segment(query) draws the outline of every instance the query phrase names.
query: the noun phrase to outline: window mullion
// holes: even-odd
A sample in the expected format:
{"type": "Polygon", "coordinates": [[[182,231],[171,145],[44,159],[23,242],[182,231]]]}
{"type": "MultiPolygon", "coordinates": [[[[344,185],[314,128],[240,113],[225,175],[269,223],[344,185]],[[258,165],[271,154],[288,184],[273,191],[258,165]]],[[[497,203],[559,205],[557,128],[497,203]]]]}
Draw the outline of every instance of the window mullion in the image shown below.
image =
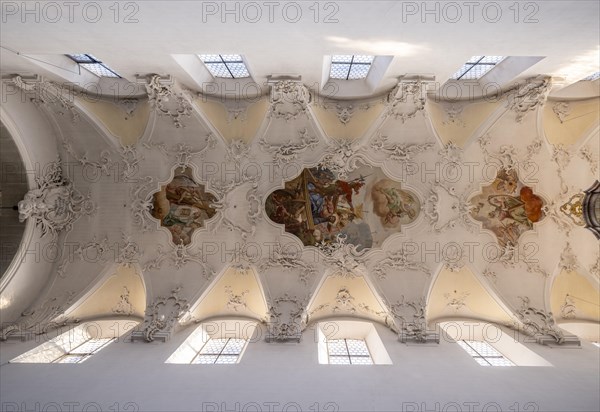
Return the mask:
{"type": "Polygon", "coordinates": [[[493,366],[484,356],[472,346],[469,342],[465,341],[462,341],[468,346],[476,353],[476,356],[473,356],[473,358],[478,357],[484,360],[489,366],[493,366]]]}
{"type": "Polygon", "coordinates": [[[460,80],[463,77],[476,66],[476,64],[468,63],[465,63],[470,65],[470,66],[467,70],[460,75],[456,80],[460,80]]]}
{"type": "Polygon", "coordinates": [[[344,341],[346,349],[347,354],[350,364],[352,364],[352,357],[351,359],[349,348],[347,343],[347,339],[344,339],[344,341]]]}
{"type": "Polygon", "coordinates": [[[199,357],[202,351],[206,345],[210,342],[211,338],[208,339],[206,343],[204,343],[200,349],[192,359],[190,362],[190,364],[193,364],[194,360],[199,357]]]}
{"type": "Polygon", "coordinates": [[[220,58],[222,62],[231,76],[231,78],[235,78],[233,74],[228,66],[227,62],[223,59],[222,55],[219,55],[220,58]]]}
{"type": "Polygon", "coordinates": [[[90,62],[86,62],[92,64],[98,63],[100,64],[103,63],[99,61],[90,55],[89,54],[85,54],[85,56],[86,56],[92,61],[90,62]]]}
{"type": "Polygon", "coordinates": [[[503,60],[504,56],[482,56],[475,60],[470,59],[451,77],[455,80],[460,80],[466,76],[470,72],[477,68],[479,69],[479,73],[475,72],[473,79],[478,79],[482,77],[501,61],[503,60]],[[487,58],[491,60],[488,62],[484,62],[482,61],[487,58]],[[465,70],[464,67],[468,67],[465,70]],[[464,72],[460,72],[463,70],[464,68],[464,72]]]}
{"type": "Polygon", "coordinates": [[[67,354],[72,354],[76,349],[89,342],[89,341],[93,339],[90,337],[83,342],[78,345],[74,348],[68,351],[67,354]]]}
{"type": "MultiPolygon", "coordinates": [[[[495,355],[485,356],[483,355],[472,346],[469,342],[465,341],[463,341],[468,347],[476,353],[476,356],[471,356],[474,358],[478,358],[482,359],[490,366],[495,366],[487,359],[490,358],[505,359],[509,360],[503,355],[495,355]]],[[[492,345],[487,344],[490,346],[492,345]]]]}
{"type": "MultiPolygon", "coordinates": [[[[349,66],[348,72],[346,78],[346,80],[348,80],[351,72],[354,59],[354,55],[352,55],[351,60],[349,66]]],[[[345,339],[344,340],[345,342],[345,339]]]]}
{"type": "Polygon", "coordinates": [[[219,353],[216,358],[214,363],[216,364],[216,363],[222,354],[225,348],[229,342],[231,338],[228,338],[224,345],[222,347],[219,353]]]}

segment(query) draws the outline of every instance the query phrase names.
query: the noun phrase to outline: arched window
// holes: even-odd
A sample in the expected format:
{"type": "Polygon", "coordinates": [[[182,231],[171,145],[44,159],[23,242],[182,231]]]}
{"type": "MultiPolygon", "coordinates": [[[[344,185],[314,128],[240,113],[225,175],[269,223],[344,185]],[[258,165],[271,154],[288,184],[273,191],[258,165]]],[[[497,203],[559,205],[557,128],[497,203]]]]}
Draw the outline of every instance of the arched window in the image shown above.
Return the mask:
{"type": "Polygon", "coordinates": [[[482,341],[459,340],[457,342],[461,348],[462,348],[479,364],[483,366],[515,366],[515,364],[494,348],[489,343],[482,341]]]}
{"type": "Polygon", "coordinates": [[[70,329],[64,332],[31,350],[11,360],[10,363],[65,363],[76,364],[84,362],[93,356],[133,328],[138,322],[126,320],[102,320],[104,321],[87,322],[70,329]]]}
{"type": "Polygon", "coordinates": [[[489,322],[471,321],[447,321],[439,324],[443,331],[443,340],[447,342],[455,342],[465,351],[480,365],[485,366],[552,366],[550,363],[518,341],[518,333],[489,322]]]}
{"type": "Polygon", "coordinates": [[[319,363],[324,364],[347,365],[364,365],[393,364],[373,324],[369,322],[357,321],[331,321],[320,322],[317,326],[318,330],[318,351],[319,363]]]}
{"type": "Polygon", "coordinates": [[[215,320],[202,323],[178,348],[165,363],[188,364],[234,364],[239,363],[245,350],[255,331],[257,323],[254,321],[226,319],[228,320],[215,320]]]}

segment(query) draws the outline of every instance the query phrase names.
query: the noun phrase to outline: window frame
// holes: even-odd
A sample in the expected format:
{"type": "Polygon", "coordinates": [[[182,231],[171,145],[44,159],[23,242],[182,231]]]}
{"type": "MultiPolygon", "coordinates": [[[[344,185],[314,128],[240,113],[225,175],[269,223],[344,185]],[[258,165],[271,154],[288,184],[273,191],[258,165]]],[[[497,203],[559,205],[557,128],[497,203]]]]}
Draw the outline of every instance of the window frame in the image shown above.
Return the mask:
{"type": "Polygon", "coordinates": [[[349,365],[375,365],[370,351],[365,339],[347,338],[340,338],[338,339],[326,339],[327,352],[329,364],[340,365],[345,365],[342,363],[335,363],[331,362],[331,358],[341,358],[348,359],[349,365]],[[366,355],[354,355],[350,353],[350,349],[348,345],[348,341],[357,341],[362,342],[368,354],[366,355]],[[330,351],[330,342],[338,342],[343,340],[346,351],[345,355],[332,355],[330,351]],[[368,359],[371,363],[353,363],[353,358],[359,358],[368,359]]]}
{"type": "Polygon", "coordinates": [[[371,70],[374,61],[376,56],[374,55],[332,55],[330,63],[329,72],[329,78],[335,80],[365,80],[368,76],[371,70]],[[368,66],[368,70],[363,77],[350,79],[350,75],[352,71],[353,66],[368,66]],[[333,71],[334,65],[348,65],[348,70],[345,78],[333,77],[333,71]],[[370,62],[355,62],[354,60],[356,56],[366,57],[370,57],[370,62]],[[350,62],[340,61],[335,61],[335,57],[350,57],[350,62]]]}
{"type": "Polygon", "coordinates": [[[499,351],[487,342],[483,341],[478,341],[466,340],[462,339],[456,342],[463,350],[481,366],[504,367],[508,367],[517,366],[514,362],[499,351]],[[486,345],[489,348],[499,355],[482,355],[471,343],[475,342],[486,345]],[[491,363],[488,359],[501,359],[506,361],[510,363],[510,365],[495,365],[491,363]],[[477,355],[473,355],[462,345],[465,345],[472,351],[477,355]],[[481,359],[487,363],[487,366],[477,361],[477,359],[481,359]]]}
{"type": "MultiPolygon", "coordinates": [[[[249,343],[255,341],[255,335],[258,325],[258,321],[244,318],[226,318],[224,319],[213,319],[202,322],[196,327],[191,332],[185,339],[171,354],[164,362],[168,364],[193,365],[202,365],[202,363],[193,363],[199,355],[204,355],[200,352],[213,340],[220,339],[242,340],[246,341],[238,356],[237,362],[234,364],[240,363],[249,343]]],[[[206,365],[210,365],[211,363],[203,363],[206,365]]],[[[229,355],[226,352],[222,355],[229,355]]]]}
{"type": "Polygon", "coordinates": [[[248,343],[248,339],[238,338],[233,338],[229,337],[227,338],[210,338],[203,344],[201,348],[191,360],[189,364],[215,364],[237,364],[239,363],[248,343]],[[223,345],[218,354],[212,353],[202,353],[205,347],[207,347],[211,342],[217,340],[226,340],[225,344],[223,345]],[[242,341],[244,342],[239,352],[237,353],[223,353],[228,345],[233,340],[242,341]],[[213,363],[198,363],[194,361],[201,356],[216,356],[213,363]],[[221,356],[235,356],[236,360],[234,363],[218,362],[221,356]]]}
{"type": "Polygon", "coordinates": [[[487,56],[484,55],[480,56],[473,56],[466,62],[453,74],[452,79],[457,81],[464,80],[462,78],[470,72],[475,68],[479,66],[490,66],[490,68],[484,72],[481,76],[474,78],[464,79],[465,80],[478,80],[490,72],[493,68],[504,60],[508,56],[487,56]],[[493,63],[487,62],[481,62],[487,57],[498,57],[502,58],[498,61],[493,63]],[[480,57],[476,62],[472,62],[473,57],[480,57]],[[470,66],[467,70],[463,70],[466,66],[470,66]],[[458,76],[456,75],[462,71],[463,72],[458,76]]]}
{"type": "Polygon", "coordinates": [[[96,58],[92,55],[87,53],[79,53],[75,54],[66,54],[66,56],[76,63],[77,63],[79,67],[82,67],[91,73],[100,78],[106,77],[111,78],[122,78],[122,76],[120,75],[101,61],[96,58]],[[102,67],[113,74],[115,76],[101,76],[86,67],[86,65],[98,65],[102,67]],[[81,55],[86,56],[89,60],[78,59],[76,55],[81,55]]]}
{"type": "Polygon", "coordinates": [[[132,331],[139,323],[139,319],[123,318],[113,318],[111,319],[86,321],[73,327],[58,328],[46,333],[53,335],[44,335],[48,338],[42,343],[27,351],[11,359],[8,363],[15,364],[56,364],[60,363],[71,364],[78,364],[97,354],[111,344],[132,331]],[[88,352],[78,352],[82,346],[95,340],[105,340],[104,344],[88,352]],[[70,356],[78,356],[83,358],[76,362],[60,362],[70,356]]]}
{"type": "Polygon", "coordinates": [[[584,81],[595,81],[599,79],[600,79],[600,71],[597,71],[582,79],[584,81]]]}
{"type": "Polygon", "coordinates": [[[336,319],[331,318],[317,323],[317,356],[319,365],[331,365],[329,360],[328,341],[345,339],[352,340],[363,340],[369,353],[371,359],[372,365],[392,365],[393,363],[380,336],[373,322],[364,320],[336,319]]]}
{"type": "Polygon", "coordinates": [[[244,58],[240,53],[235,56],[239,56],[240,60],[227,60],[223,58],[223,54],[214,55],[219,57],[220,61],[205,61],[203,56],[214,56],[210,54],[198,54],[198,57],[212,76],[217,79],[223,79],[236,80],[247,79],[252,77],[250,71],[246,62],[244,58]],[[231,77],[225,77],[216,75],[210,68],[209,64],[222,64],[225,68],[231,77]],[[234,76],[232,70],[229,66],[229,64],[242,64],[248,76],[238,77],[234,76]]]}
{"type": "Polygon", "coordinates": [[[91,337],[78,345],[74,348],[60,356],[51,362],[50,363],[78,364],[82,363],[101,350],[116,340],[116,338],[95,338],[91,337]],[[77,352],[77,349],[88,343],[93,340],[106,340],[103,344],[91,352],[77,352]],[[82,358],[75,362],[62,362],[62,360],[72,356],[78,356],[82,358]]]}

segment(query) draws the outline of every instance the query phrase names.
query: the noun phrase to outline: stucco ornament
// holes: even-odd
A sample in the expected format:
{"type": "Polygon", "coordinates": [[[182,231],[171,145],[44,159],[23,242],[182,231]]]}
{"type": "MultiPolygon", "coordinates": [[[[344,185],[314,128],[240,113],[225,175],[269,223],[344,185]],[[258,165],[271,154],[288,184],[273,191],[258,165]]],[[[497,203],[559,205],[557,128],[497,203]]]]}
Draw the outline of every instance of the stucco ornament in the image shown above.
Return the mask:
{"type": "Polygon", "coordinates": [[[95,210],[95,206],[89,195],[85,196],[76,190],[68,179],[62,176],[62,168],[59,161],[54,161],[47,167],[44,175],[36,177],[38,188],[30,190],[18,204],[19,220],[22,222],[29,218],[33,218],[42,231],[42,237],[49,233],[55,236],[63,230],[69,231],[74,223],[83,215],[91,215],[95,210]]]}

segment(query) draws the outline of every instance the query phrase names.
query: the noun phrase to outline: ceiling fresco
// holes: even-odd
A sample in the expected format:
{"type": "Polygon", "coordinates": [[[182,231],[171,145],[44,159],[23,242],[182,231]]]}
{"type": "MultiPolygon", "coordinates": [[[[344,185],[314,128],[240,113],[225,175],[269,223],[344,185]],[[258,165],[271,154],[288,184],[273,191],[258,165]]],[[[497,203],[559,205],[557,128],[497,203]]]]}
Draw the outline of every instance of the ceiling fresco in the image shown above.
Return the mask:
{"type": "Polygon", "coordinates": [[[420,211],[420,204],[415,194],[402,189],[400,184],[386,177],[380,169],[371,167],[360,167],[344,179],[339,179],[334,172],[325,167],[316,167],[303,170],[298,177],[286,183],[284,189],[278,189],[267,197],[265,208],[267,215],[273,222],[285,225],[285,231],[298,237],[305,246],[314,246],[318,244],[335,242],[338,236],[344,237],[347,243],[356,246],[358,250],[380,246],[390,234],[401,231],[401,225],[415,221],[420,211]]]}
{"type": "MultiPolygon", "coordinates": [[[[35,324],[68,324],[81,320],[69,315],[74,304],[84,309],[86,297],[93,296],[93,308],[84,310],[86,317],[129,314],[141,321],[133,340],[162,340],[186,326],[208,318],[245,315],[267,325],[267,341],[294,341],[317,319],[346,315],[380,322],[406,340],[424,343],[435,338],[435,321],[452,315],[490,321],[534,335],[540,342],[577,343],[552,320],[551,301],[564,300],[566,291],[551,299],[552,285],[558,273],[575,271],[597,290],[600,284],[600,258],[594,233],[572,217],[597,207],[586,192],[598,178],[598,112],[587,129],[574,128],[564,142],[549,141],[544,133],[545,116],[556,116],[546,109],[552,83],[546,76],[527,79],[481,110],[482,100],[449,102],[440,99],[429,105],[426,80],[402,79],[387,94],[360,101],[327,99],[326,104],[300,81],[275,80],[260,101],[210,100],[173,78],[150,75],[139,79],[147,96],[81,104],[82,95],[42,102],[8,96],[6,113],[21,122],[9,132],[31,149],[33,161],[56,166],[37,170],[33,193],[50,200],[56,188],[47,186],[48,179],[73,189],[60,197],[63,210],[77,210],[83,198],[87,205],[63,226],[58,216],[30,209],[27,240],[21,247],[56,245],[63,253],[53,259],[23,259],[9,267],[0,284],[4,326],[0,333],[2,339],[29,337],[35,324]],[[101,288],[108,276],[125,269],[139,275],[143,288],[112,277],[111,287],[101,288]],[[134,121],[135,133],[124,136],[105,124],[118,114],[120,123],[134,121]],[[29,137],[43,135],[43,157],[29,137]],[[360,136],[348,129],[361,119],[360,136]],[[135,297],[136,309],[123,311],[135,297]],[[46,127],[46,117],[53,119],[54,127],[46,127]],[[28,121],[14,114],[27,112],[28,121]],[[144,292],[146,309],[140,309],[144,292]],[[485,172],[495,166],[493,177],[485,172]]],[[[46,86],[16,77],[6,81],[31,93],[46,86]]],[[[578,288],[570,288],[568,294],[576,308],[578,288]]]]}
{"type": "Polygon", "coordinates": [[[153,196],[153,206],[151,212],[153,217],[160,220],[160,225],[167,228],[171,232],[173,243],[187,245],[191,243],[191,238],[194,231],[205,226],[205,221],[211,218],[217,213],[212,205],[216,199],[214,195],[206,192],[204,186],[195,182],[190,168],[178,172],[171,181],[153,196]]]}
{"type": "Polygon", "coordinates": [[[532,188],[519,181],[516,170],[501,169],[492,184],[484,187],[481,194],[474,196],[470,201],[472,206],[471,213],[474,219],[482,222],[483,227],[493,232],[496,236],[500,245],[504,247],[508,245],[517,245],[520,237],[524,232],[533,229],[534,223],[540,222],[544,217],[543,208],[545,204],[541,197],[534,194],[532,188]]]}

